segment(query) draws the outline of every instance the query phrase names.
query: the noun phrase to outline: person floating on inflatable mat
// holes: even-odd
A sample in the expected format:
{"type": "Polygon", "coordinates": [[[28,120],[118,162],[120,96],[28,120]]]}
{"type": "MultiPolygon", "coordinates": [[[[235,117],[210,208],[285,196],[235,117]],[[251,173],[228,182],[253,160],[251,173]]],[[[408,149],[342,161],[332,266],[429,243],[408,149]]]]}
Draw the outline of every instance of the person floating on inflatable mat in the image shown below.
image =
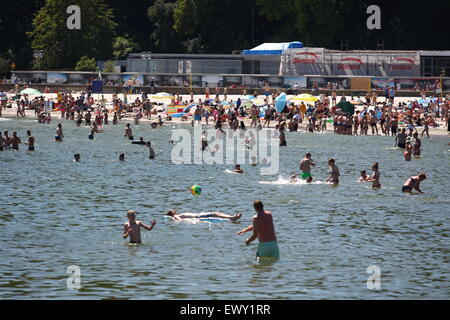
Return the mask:
{"type": "Polygon", "coordinates": [[[191,213],[182,213],[178,214],[175,210],[170,210],[165,214],[170,217],[174,220],[193,219],[212,218],[229,219],[229,220],[234,222],[241,218],[242,214],[238,212],[234,215],[230,215],[219,212],[213,212],[191,213]]]}

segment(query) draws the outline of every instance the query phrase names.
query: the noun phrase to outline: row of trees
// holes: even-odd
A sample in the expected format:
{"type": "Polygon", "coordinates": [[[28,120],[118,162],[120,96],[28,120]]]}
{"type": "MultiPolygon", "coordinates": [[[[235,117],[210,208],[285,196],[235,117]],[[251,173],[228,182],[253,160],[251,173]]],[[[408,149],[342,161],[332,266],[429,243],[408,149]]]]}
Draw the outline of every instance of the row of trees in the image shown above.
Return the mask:
{"type": "Polygon", "coordinates": [[[112,60],[125,59],[130,52],[149,51],[163,53],[229,53],[253,47],[262,42],[272,42],[303,41],[305,45],[340,49],[345,42],[348,49],[377,49],[377,43],[384,42],[384,49],[450,49],[449,39],[446,35],[446,24],[445,14],[450,10],[450,0],[423,1],[419,0],[376,1],[370,0],[137,0],[130,1],[112,0],[16,0],[0,11],[0,73],[14,60],[18,68],[24,69],[32,67],[50,69],[84,68],[92,64],[93,60],[112,60]],[[366,22],[369,16],[366,12],[367,6],[377,4],[381,9],[381,30],[367,30],[366,22]],[[69,30],[65,24],[69,16],[66,11],[67,7],[74,4],[81,8],[81,29],[69,30]],[[42,58],[33,58],[34,51],[42,51],[42,58]]]}

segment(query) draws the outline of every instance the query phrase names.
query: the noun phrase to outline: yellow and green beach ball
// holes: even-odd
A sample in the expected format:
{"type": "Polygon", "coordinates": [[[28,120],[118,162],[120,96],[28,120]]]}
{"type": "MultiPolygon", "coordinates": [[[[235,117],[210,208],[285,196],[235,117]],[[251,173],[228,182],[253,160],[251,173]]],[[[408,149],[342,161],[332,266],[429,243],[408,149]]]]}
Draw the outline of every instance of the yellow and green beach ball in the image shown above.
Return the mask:
{"type": "Polygon", "coordinates": [[[191,191],[192,195],[200,195],[202,190],[200,186],[196,185],[194,185],[191,187],[191,191]]]}

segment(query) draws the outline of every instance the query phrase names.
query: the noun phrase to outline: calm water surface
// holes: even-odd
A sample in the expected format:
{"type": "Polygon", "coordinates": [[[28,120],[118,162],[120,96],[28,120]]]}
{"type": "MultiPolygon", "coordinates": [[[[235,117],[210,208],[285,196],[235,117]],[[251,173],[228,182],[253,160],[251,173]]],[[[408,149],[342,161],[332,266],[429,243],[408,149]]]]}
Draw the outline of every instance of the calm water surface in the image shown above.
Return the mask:
{"type": "Polygon", "coordinates": [[[18,131],[23,141],[27,129],[31,129],[37,141],[36,152],[30,154],[22,144],[20,152],[0,152],[2,209],[0,213],[0,298],[9,299],[332,299],[446,299],[450,298],[448,220],[450,201],[448,196],[450,155],[447,137],[423,138],[423,157],[406,164],[400,151],[392,148],[393,138],[381,136],[352,137],[329,134],[287,133],[287,148],[282,149],[279,176],[261,176],[258,168],[243,165],[244,176],[225,173],[231,165],[175,165],[169,160],[172,146],[167,143],[172,130],[191,127],[175,125],[152,130],[146,125],[133,126],[134,136],[152,140],[156,145],[157,159],[149,161],[147,148],[133,145],[122,136],[125,124],[107,126],[105,133],[97,134],[94,142],[87,139],[89,128],[78,128],[71,122],[63,122],[66,137],[62,145],[53,141],[56,124],[42,125],[33,120],[2,120],[0,130],[18,131]],[[273,215],[282,258],[274,264],[262,265],[254,261],[257,241],[248,247],[243,242],[246,237],[233,234],[250,224],[254,213],[251,202],[261,198],[273,215]],[[216,223],[184,224],[168,222],[163,213],[171,207],[182,213],[218,210],[228,213],[243,212],[243,217],[239,223],[216,223]],[[130,247],[121,237],[128,209],[138,210],[138,218],[149,224],[154,218],[158,223],[153,231],[142,231],[144,244],[130,247]],[[318,183],[310,185],[289,185],[286,181],[306,152],[311,152],[316,163],[312,173],[318,183]],[[382,190],[372,191],[367,184],[356,183],[361,169],[369,170],[373,160],[380,163],[382,190]],[[423,170],[429,178],[421,184],[425,195],[405,195],[400,192],[403,181],[423,170]],[[334,187],[321,183],[327,179],[327,161],[328,157],[335,157],[342,176],[341,185],[334,187]],[[367,290],[367,267],[377,265],[381,270],[381,290],[367,290]],[[66,284],[70,264],[81,268],[81,290],[68,290],[66,284]],[[194,184],[203,186],[202,196],[193,197],[188,188],[194,184]],[[116,161],[120,152],[126,153],[126,163],[116,161]],[[81,153],[81,163],[71,162],[75,153],[81,153]]]}

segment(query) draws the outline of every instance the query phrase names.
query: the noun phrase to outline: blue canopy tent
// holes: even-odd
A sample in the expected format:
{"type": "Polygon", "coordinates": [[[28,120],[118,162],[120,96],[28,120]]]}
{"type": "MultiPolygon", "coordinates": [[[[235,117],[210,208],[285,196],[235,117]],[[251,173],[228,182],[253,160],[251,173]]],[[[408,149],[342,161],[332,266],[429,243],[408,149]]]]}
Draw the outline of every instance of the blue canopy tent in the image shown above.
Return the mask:
{"type": "Polygon", "coordinates": [[[303,48],[303,43],[298,41],[293,41],[295,42],[281,43],[265,43],[258,46],[252,49],[248,50],[245,50],[241,53],[244,55],[279,55],[283,54],[285,50],[290,49],[296,49],[303,48]]]}

